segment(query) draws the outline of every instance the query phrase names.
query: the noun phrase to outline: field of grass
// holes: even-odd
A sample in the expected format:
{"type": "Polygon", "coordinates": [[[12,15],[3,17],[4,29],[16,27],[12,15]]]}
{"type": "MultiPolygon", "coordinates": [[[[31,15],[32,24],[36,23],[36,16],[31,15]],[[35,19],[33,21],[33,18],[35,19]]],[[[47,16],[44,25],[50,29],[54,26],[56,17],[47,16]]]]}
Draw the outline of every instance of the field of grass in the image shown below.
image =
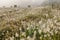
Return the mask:
{"type": "Polygon", "coordinates": [[[0,8],[0,40],[60,40],[60,10],[56,8],[53,8],[49,6],[45,7],[41,7],[29,8],[0,8]]]}

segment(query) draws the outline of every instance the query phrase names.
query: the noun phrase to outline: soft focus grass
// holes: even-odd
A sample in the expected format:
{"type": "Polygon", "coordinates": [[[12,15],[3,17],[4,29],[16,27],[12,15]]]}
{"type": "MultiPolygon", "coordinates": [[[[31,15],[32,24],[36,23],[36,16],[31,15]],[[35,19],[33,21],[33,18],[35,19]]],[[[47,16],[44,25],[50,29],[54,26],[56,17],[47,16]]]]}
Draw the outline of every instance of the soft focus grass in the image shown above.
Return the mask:
{"type": "Polygon", "coordinates": [[[56,8],[53,9],[53,8],[49,6],[47,7],[43,7],[29,8],[21,8],[23,9],[19,8],[20,9],[16,8],[8,8],[2,9],[4,8],[0,9],[0,40],[4,40],[6,39],[10,40],[8,39],[13,40],[60,40],[60,10],[56,8]],[[19,35],[18,37],[15,36],[16,32],[18,36],[19,35]],[[12,39],[10,39],[11,36],[12,39]],[[8,32],[7,33],[7,31],[8,31],[8,32]],[[14,37],[14,38],[13,39],[13,37],[14,37]]]}

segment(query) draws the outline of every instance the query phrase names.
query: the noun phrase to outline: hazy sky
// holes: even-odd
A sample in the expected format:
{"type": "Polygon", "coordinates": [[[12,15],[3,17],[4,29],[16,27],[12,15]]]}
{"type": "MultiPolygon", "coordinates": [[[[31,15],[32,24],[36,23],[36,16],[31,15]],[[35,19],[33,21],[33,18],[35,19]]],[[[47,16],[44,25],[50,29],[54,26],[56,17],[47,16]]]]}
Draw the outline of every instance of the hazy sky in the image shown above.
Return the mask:
{"type": "Polygon", "coordinates": [[[36,5],[40,4],[46,0],[0,0],[0,7],[3,6],[10,6],[16,4],[21,6],[25,6],[29,4],[31,5],[35,5],[38,4],[36,5]]]}

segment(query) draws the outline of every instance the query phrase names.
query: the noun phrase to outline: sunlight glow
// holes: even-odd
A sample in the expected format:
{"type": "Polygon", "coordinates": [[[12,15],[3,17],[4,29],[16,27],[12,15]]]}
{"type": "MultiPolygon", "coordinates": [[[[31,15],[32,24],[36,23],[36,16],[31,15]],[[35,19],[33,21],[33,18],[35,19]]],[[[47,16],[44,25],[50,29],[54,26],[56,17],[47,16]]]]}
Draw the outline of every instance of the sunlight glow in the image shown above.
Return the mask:
{"type": "Polygon", "coordinates": [[[26,5],[30,4],[33,5],[36,3],[36,4],[40,4],[46,0],[0,0],[0,6],[10,6],[15,4],[18,5],[23,5],[21,6],[26,5]]]}

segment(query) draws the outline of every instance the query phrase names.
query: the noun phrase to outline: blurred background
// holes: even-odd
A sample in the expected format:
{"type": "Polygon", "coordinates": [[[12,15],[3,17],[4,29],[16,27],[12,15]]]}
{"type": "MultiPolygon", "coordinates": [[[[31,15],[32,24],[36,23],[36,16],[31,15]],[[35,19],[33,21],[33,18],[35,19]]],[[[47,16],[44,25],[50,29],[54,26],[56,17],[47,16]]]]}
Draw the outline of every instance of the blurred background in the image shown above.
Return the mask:
{"type": "Polygon", "coordinates": [[[27,5],[35,6],[39,6],[46,1],[49,1],[47,0],[0,0],[0,7],[4,7],[2,6],[9,7],[15,5],[17,5],[21,7],[27,7],[27,5]]]}

